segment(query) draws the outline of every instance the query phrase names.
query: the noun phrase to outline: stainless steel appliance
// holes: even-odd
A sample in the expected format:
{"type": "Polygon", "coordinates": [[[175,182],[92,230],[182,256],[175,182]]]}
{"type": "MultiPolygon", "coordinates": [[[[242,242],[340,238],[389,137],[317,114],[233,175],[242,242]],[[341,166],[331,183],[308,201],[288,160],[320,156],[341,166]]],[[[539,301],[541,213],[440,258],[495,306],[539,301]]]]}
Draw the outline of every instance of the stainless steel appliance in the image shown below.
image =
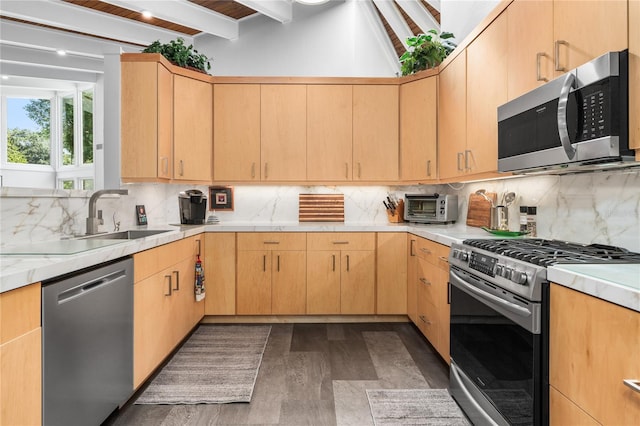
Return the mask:
{"type": "Polygon", "coordinates": [[[640,254],[605,245],[583,245],[553,240],[535,239],[471,239],[451,246],[450,262],[451,348],[450,392],[474,424],[523,425],[548,425],[548,366],[549,284],[547,280],[547,266],[562,263],[640,263],[640,254]]]}
{"type": "Polygon", "coordinates": [[[43,404],[43,425],[98,425],[133,394],[133,262],[131,257],[93,269],[63,277],[58,280],[43,284],[42,290],[43,404]]]}
{"type": "Polygon", "coordinates": [[[190,189],[179,193],[179,198],[180,216],[181,224],[204,224],[207,207],[207,197],[200,190],[190,189]]]}
{"type": "Polygon", "coordinates": [[[498,170],[502,172],[526,172],[552,170],[563,172],[584,171],[609,167],[627,167],[634,164],[634,153],[628,145],[628,51],[606,53],[605,54],[498,108],[498,170]]]}
{"type": "Polygon", "coordinates": [[[458,200],[457,195],[448,195],[435,193],[433,194],[405,194],[405,207],[404,218],[406,221],[420,223],[452,223],[456,221],[458,216],[458,200]]]}

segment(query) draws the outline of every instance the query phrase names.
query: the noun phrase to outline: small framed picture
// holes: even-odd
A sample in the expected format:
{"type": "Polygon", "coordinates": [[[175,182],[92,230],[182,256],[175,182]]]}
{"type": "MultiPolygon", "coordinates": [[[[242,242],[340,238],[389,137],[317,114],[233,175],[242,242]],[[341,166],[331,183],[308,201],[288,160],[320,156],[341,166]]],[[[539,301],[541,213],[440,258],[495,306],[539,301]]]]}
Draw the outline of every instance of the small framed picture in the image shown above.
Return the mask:
{"type": "Polygon", "coordinates": [[[223,210],[232,211],[234,210],[233,199],[233,187],[215,187],[211,186],[209,189],[209,210],[213,211],[216,210],[223,210]]]}

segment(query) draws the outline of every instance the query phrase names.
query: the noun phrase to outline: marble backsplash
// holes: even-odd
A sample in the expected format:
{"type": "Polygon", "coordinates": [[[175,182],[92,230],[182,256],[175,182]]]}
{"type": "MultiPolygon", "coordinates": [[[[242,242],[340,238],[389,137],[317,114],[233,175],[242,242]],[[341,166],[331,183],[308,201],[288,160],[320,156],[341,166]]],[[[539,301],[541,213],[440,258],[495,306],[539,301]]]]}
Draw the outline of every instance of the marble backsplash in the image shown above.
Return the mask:
{"type": "MultiPolygon", "coordinates": [[[[468,195],[480,189],[495,192],[513,191],[518,195],[509,212],[511,230],[518,230],[518,205],[538,206],[537,227],[538,237],[559,239],[587,244],[592,243],[610,244],[640,252],[640,171],[634,169],[562,176],[530,176],[461,184],[406,186],[234,186],[234,211],[216,211],[216,215],[222,222],[254,223],[298,222],[298,194],[303,193],[343,193],[345,197],[345,222],[352,224],[363,223],[387,223],[387,218],[382,201],[389,193],[401,198],[406,193],[450,193],[459,195],[459,216],[457,225],[465,225],[468,195]]],[[[28,191],[2,187],[0,191],[0,245],[56,239],[84,234],[90,193],[79,191],[28,191]]],[[[150,228],[179,223],[178,193],[186,189],[196,188],[208,193],[208,187],[167,184],[130,184],[121,186],[129,190],[128,196],[105,196],[98,201],[98,209],[103,211],[104,225],[100,225],[100,231],[113,231],[115,222],[120,222],[120,230],[136,227],[135,210],[136,204],[145,204],[150,228]]]]}

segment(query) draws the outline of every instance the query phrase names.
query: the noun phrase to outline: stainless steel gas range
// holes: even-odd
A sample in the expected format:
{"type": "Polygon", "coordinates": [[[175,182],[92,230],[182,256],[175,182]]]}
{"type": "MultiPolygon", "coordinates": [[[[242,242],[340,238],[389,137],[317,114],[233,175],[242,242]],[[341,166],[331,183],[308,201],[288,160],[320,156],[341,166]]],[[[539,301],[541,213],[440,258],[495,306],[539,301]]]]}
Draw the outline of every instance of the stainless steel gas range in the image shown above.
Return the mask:
{"type": "Polygon", "coordinates": [[[451,348],[450,392],[475,425],[548,425],[548,369],[549,283],[547,279],[547,267],[555,264],[632,263],[640,263],[640,255],[620,248],[597,244],[585,245],[554,240],[534,239],[471,239],[452,245],[450,254],[451,348]]]}

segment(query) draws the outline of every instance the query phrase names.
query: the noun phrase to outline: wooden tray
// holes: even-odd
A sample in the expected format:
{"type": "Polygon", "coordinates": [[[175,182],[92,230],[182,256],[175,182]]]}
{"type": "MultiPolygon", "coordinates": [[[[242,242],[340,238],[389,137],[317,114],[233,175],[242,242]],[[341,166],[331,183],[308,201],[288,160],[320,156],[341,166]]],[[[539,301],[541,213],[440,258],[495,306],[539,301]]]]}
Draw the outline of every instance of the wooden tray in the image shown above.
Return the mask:
{"type": "MultiPolygon", "coordinates": [[[[470,194],[469,199],[466,224],[469,226],[480,227],[491,227],[491,203],[481,196],[474,193],[475,194],[470,194]]],[[[486,193],[486,195],[496,203],[497,193],[486,193]]]]}

